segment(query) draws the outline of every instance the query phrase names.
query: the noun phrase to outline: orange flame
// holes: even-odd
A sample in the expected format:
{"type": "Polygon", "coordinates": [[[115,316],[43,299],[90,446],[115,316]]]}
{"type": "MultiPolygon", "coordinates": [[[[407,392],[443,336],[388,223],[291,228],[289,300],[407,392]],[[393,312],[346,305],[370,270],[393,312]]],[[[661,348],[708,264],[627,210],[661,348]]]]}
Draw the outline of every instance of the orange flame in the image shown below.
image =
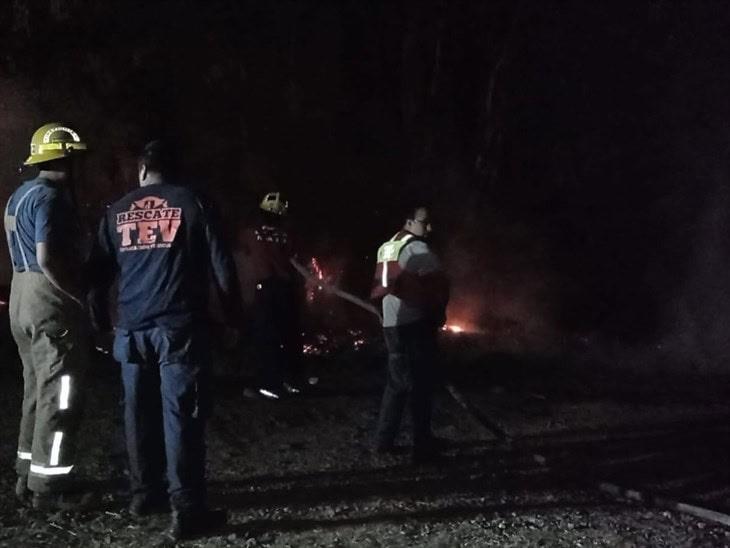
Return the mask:
{"type": "MultiPolygon", "coordinates": [[[[310,261],[310,269],[314,276],[318,280],[324,280],[324,272],[319,264],[318,260],[313,256],[310,261]]],[[[321,285],[316,286],[310,286],[307,290],[307,301],[311,303],[314,301],[315,295],[316,290],[323,290],[321,285]]]]}

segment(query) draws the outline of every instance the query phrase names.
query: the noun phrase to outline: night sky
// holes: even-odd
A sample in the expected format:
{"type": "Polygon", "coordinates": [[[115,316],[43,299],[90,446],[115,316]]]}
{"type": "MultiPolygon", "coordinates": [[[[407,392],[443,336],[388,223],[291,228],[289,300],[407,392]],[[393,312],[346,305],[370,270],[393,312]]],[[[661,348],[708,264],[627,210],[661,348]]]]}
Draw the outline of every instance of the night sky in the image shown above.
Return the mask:
{"type": "MultiPolygon", "coordinates": [[[[702,370],[722,368],[729,358],[730,271],[728,261],[730,51],[727,35],[730,7],[726,2],[637,2],[323,1],[94,2],[69,0],[58,3],[7,1],[0,9],[0,173],[0,197],[4,201],[21,179],[16,168],[25,157],[32,132],[43,123],[59,118],[78,130],[93,149],[78,194],[90,231],[104,205],[135,185],[134,155],[147,140],[164,135],[179,144],[186,182],[210,194],[223,212],[233,242],[259,196],[274,189],[287,192],[302,255],[315,255],[341,273],[343,287],[366,294],[377,246],[398,228],[403,206],[423,199],[433,205],[438,244],[454,280],[453,317],[488,329],[518,329],[526,346],[541,352],[590,345],[596,352],[638,356],[647,361],[669,360],[702,370]]],[[[1,278],[9,278],[7,261],[2,261],[1,278]]]]}

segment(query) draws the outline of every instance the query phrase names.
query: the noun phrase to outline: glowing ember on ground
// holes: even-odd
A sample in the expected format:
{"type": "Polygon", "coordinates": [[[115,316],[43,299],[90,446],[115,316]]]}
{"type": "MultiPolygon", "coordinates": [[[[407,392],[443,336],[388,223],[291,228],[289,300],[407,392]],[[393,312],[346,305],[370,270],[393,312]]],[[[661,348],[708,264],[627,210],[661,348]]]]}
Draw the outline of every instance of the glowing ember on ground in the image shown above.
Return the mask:
{"type": "Polygon", "coordinates": [[[346,333],[331,333],[327,334],[323,333],[309,334],[303,333],[305,341],[302,347],[302,353],[309,356],[326,356],[349,349],[359,351],[367,347],[370,342],[365,334],[360,329],[348,329],[346,333]]]}
{"type": "Polygon", "coordinates": [[[321,353],[319,349],[314,345],[310,344],[304,344],[302,349],[302,353],[304,354],[311,355],[318,355],[321,353]]]}
{"type": "Polygon", "coordinates": [[[462,333],[466,331],[465,328],[457,324],[447,324],[440,328],[444,331],[448,331],[454,333],[462,333]]]}
{"type": "Polygon", "coordinates": [[[352,348],[356,351],[361,349],[367,342],[361,330],[355,329],[349,329],[348,333],[352,339],[352,348]]]}

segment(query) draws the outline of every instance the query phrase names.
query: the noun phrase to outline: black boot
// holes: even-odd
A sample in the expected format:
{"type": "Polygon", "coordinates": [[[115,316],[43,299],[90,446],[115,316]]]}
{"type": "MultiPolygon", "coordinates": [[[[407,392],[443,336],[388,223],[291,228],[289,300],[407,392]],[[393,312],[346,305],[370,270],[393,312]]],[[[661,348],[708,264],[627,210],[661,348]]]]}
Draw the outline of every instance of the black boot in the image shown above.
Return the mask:
{"type": "Polygon", "coordinates": [[[16,481],[15,490],[15,495],[17,500],[22,504],[27,504],[31,502],[32,494],[27,485],[28,477],[27,475],[20,475],[16,481]]]}
{"type": "Polygon", "coordinates": [[[100,501],[97,493],[87,492],[75,492],[73,493],[34,493],[32,499],[32,508],[38,511],[45,512],[68,511],[82,511],[89,510],[97,506],[100,501]]]}
{"type": "Polygon", "coordinates": [[[132,498],[128,507],[129,513],[135,517],[142,517],[154,514],[167,512],[169,508],[168,500],[166,495],[162,493],[155,493],[151,494],[143,493],[136,493],[132,498]]]}
{"type": "Polygon", "coordinates": [[[225,510],[216,510],[202,509],[200,510],[189,510],[183,511],[177,510],[173,510],[171,524],[166,534],[173,540],[177,541],[192,538],[212,532],[221,527],[227,522],[227,514],[225,510]]]}

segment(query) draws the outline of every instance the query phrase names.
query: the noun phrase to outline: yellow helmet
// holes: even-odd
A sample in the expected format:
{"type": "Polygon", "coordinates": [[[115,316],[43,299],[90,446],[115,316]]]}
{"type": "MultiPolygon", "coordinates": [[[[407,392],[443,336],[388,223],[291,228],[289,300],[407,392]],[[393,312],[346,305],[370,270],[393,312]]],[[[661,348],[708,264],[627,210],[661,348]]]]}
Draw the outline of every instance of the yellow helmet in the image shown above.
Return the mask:
{"type": "Polygon", "coordinates": [[[288,208],[288,201],[283,200],[280,192],[272,192],[267,194],[266,194],[260,204],[260,208],[265,211],[279,215],[286,215],[288,208]]]}
{"type": "Polygon", "coordinates": [[[30,156],[25,160],[24,165],[32,165],[64,158],[81,151],[86,151],[86,144],[81,139],[77,132],[61,123],[57,122],[53,122],[41,126],[32,136],[30,148],[30,156]]]}

